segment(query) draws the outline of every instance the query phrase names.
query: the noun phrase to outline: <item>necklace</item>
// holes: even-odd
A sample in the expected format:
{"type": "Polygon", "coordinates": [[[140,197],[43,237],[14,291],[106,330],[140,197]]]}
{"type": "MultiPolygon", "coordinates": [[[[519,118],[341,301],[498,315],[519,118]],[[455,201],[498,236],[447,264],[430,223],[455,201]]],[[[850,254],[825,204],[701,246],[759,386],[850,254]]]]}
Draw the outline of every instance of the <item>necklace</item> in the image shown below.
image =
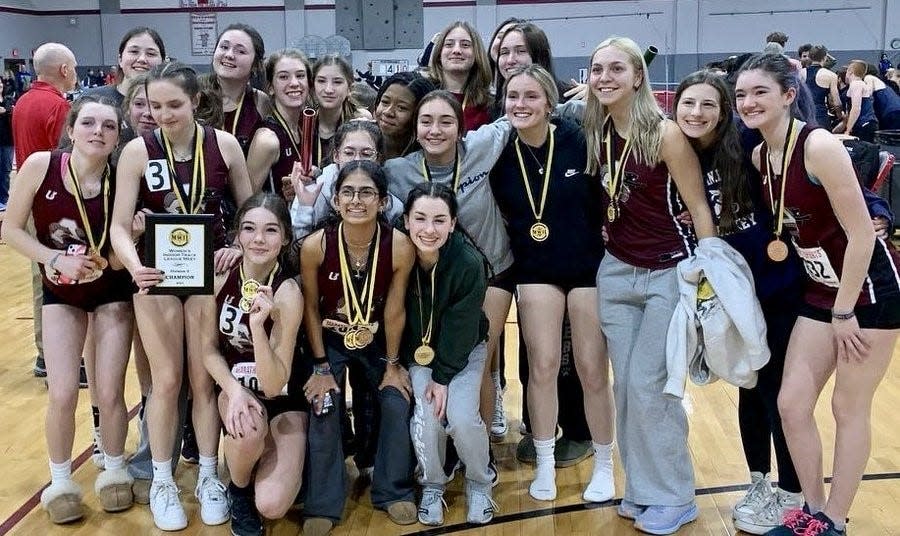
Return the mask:
{"type": "MultiPolygon", "coordinates": [[[[522,143],[527,150],[538,167],[538,174],[543,175],[545,170],[544,166],[541,162],[536,156],[531,147],[526,143],[522,143]]],[[[520,138],[517,138],[517,145],[520,138]]]]}

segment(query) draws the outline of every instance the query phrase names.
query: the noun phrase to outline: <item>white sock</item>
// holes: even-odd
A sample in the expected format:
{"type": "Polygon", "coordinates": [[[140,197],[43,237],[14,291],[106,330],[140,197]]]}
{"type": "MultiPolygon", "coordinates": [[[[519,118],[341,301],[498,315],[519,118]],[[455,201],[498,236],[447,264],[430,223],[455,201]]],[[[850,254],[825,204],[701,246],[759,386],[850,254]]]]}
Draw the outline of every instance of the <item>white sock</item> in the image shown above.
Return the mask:
{"type": "Polygon", "coordinates": [[[153,476],[153,483],[173,483],[174,481],[172,470],[172,460],[171,458],[161,461],[152,460],[153,476]]]}
{"type": "Polygon", "coordinates": [[[72,463],[70,458],[69,460],[59,464],[49,461],[49,465],[51,476],[51,483],[55,483],[68,480],[71,480],[71,467],[72,463]]]}
{"type": "Polygon", "coordinates": [[[536,462],[535,477],[529,488],[529,492],[532,497],[538,500],[544,500],[549,501],[555,499],[557,491],[555,483],[555,459],[554,455],[555,443],[555,438],[548,439],[533,439],[534,444],[537,456],[536,462]]]}
{"type": "Polygon", "coordinates": [[[199,457],[199,478],[208,477],[213,477],[217,478],[217,469],[218,457],[216,456],[208,457],[201,454],[199,457]]]}
{"type": "Polygon", "coordinates": [[[105,470],[110,471],[116,470],[123,469],[125,465],[124,462],[124,453],[117,456],[111,456],[107,453],[104,452],[104,464],[105,470]]]}
{"type": "Polygon", "coordinates": [[[612,499],[615,493],[612,456],[613,444],[601,444],[593,442],[594,456],[594,465],[591,479],[583,494],[583,498],[589,502],[602,502],[612,499]]]}

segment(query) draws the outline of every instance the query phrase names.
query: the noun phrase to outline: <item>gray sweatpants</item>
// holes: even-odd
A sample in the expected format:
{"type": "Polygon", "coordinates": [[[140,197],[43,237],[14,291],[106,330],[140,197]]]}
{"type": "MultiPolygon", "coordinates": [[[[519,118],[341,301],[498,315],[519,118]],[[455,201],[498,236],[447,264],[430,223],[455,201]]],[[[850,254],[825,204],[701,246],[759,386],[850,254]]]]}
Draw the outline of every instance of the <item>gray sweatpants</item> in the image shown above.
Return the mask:
{"type": "Polygon", "coordinates": [[[410,434],[418,462],[423,471],[420,483],[425,487],[444,489],[447,479],[444,468],[447,435],[452,437],[461,462],[465,465],[467,483],[489,494],[491,486],[491,476],[488,472],[489,446],[486,427],[480,416],[479,409],[481,381],[486,360],[486,343],[482,342],[471,351],[467,365],[449,382],[445,421],[440,421],[434,416],[434,404],[425,400],[425,391],[432,379],[432,370],[428,367],[412,365],[409,370],[415,401],[413,417],[410,421],[410,434]]]}
{"type": "Polygon", "coordinates": [[[634,267],[616,258],[607,252],[600,265],[597,277],[600,323],[607,340],[609,356],[613,368],[617,439],[626,477],[625,499],[640,505],[678,506],[694,501],[694,479],[692,463],[688,450],[688,422],[681,400],[664,394],[662,390],[667,379],[665,345],[667,329],[678,299],[676,269],[651,270],[634,267]]]}

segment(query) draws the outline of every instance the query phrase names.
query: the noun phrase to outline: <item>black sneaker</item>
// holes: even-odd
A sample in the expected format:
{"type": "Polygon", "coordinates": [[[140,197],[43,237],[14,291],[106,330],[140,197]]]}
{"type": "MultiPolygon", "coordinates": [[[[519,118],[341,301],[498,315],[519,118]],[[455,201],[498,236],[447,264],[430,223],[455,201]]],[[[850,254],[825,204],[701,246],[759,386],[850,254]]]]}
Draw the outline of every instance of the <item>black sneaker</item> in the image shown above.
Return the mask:
{"type": "Polygon", "coordinates": [[[181,454],[184,461],[190,464],[199,464],[199,451],[192,423],[186,422],[184,426],[182,440],[183,440],[181,454]]]}
{"type": "Polygon", "coordinates": [[[263,527],[261,519],[255,508],[253,496],[248,489],[237,493],[234,484],[229,484],[229,494],[231,497],[231,533],[236,536],[256,536],[264,534],[263,527]]]}
{"type": "MultiPolygon", "coordinates": [[[[88,388],[88,381],[85,366],[82,360],[79,370],[79,388],[83,389],[88,388]]],[[[46,377],[46,372],[45,375],[46,377]]]]}
{"type": "Polygon", "coordinates": [[[33,369],[33,375],[36,377],[42,378],[47,376],[45,361],[43,356],[39,355],[35,358],[35,363],[33,369]]]}

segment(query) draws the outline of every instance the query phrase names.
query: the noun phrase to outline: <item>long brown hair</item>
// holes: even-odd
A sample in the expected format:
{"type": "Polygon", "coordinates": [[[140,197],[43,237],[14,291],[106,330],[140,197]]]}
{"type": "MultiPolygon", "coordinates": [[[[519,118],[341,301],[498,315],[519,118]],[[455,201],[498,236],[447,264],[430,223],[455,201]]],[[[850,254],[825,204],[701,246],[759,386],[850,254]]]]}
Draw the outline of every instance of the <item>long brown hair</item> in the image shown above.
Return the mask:
{"type": "Polygon", "coordinates": [[[488,55],[478,33],[472,25],[464,21],[455,21],[444,29],[433,49],[429,64],[429,74],[439,87],[445,87],[446,79],[441,60],[441,55],[447,35],[456,28],[462,28],[468,33],[472,43],[474,59],[473,65],[469,72],[464,88],[464,95],[473,106],[486,106],[490,100],[491,73],[488,55]]]}

